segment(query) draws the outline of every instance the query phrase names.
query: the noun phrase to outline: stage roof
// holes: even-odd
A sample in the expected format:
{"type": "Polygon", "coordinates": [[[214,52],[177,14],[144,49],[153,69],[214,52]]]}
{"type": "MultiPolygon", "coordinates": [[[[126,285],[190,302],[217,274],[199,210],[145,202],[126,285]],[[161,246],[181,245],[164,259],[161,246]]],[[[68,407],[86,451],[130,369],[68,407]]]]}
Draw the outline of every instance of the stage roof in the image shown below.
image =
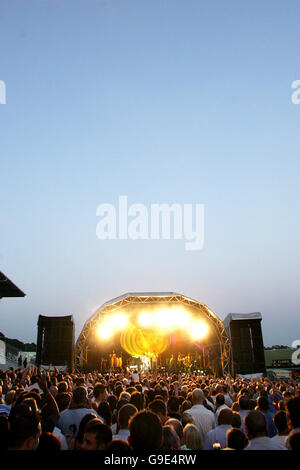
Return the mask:
{"type": "MultiPolygon", "coordinates": [[[[106,302],[99,307],[96,312],[97,312],[101,310],[105,307],[111,305],[112,305],[124,299],[131,297],[146,297],[144,298],[153,297],[175,297],[177,296],[182,297],[186,297],[181,294],[173,292],[129,292],[112,299],[106,302]]],[[[95,312],[87,319],[86,324],[95,316],[95,312]]]]}
{"type": "Polygon", "coordinates": [[[23,292],[9,279],[7,277],[4,273],[0,271],[0,298],[5,297],[24,297],[26,294],[23,292]]]}

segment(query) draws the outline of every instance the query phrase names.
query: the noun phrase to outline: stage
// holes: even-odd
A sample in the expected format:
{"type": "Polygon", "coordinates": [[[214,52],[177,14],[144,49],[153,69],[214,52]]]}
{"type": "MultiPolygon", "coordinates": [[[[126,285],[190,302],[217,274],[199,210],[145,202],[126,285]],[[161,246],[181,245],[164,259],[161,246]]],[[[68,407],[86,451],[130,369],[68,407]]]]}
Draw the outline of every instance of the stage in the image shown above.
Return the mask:
{"type": "Polygon", "coordinates": [[[86,322],[77,341],[75,351],[75,369],[85,371],[99,370],[105,372],[110,370],[119,371],[127,367],[137,366],[141,371],[152,370],[171,372],[213,374],[220,376],[226,373],[230,373],[230,342],[223,323],[206,305],[177,293],[128,293],[103,304],[86,322]]]}

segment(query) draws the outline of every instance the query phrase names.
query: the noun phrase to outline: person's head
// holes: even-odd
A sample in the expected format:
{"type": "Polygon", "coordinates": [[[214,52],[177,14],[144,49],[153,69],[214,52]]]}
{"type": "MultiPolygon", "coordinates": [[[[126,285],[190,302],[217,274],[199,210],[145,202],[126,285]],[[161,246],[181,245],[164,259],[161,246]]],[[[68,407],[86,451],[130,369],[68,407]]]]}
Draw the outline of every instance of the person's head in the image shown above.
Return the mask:
{"type": "Polygon", "coordinates": [[[27,397],[21,402],[24,404],[29,406],[32,411],[37,412],[38,412],[38,407],[36,402],[34,398],[27,397]]]}
{"type": "Polygon", "coordinates": [[[131,394],[129,392],[125,391],[123,391],[120,395],[119,400],[127,400],[128,404],[130,402],[131,394]]]}
{"type": "Polygon", "coordinates": [[[94,387],[93,393],[96,401],[98,402],[105,401],[107,398],[107,391],[106,386],[102,383],[97,383],[94,387]]]}
{"type": "MultiPolygon", "coordinates": [[[[39,408],[41,404],[41,399],[40,394],[34,391],[21,391],[21,392],[16,398],[15,404],[16,406],[20,404],[24,403],[25,400],[29,399],[33,399],[35,402],[35,404],[33,404],[33,409],[39,408]]],[[[30,403],[28,400],[27,403],[30,407],[30,403]]]]}
{"type": "Polygon", "coordinates": [[[181,419],[182,426],[183,428],[188,424],[195,424],[195,422],[194,418],[191,414],[186,411],[186,412],[183,413],[181,419]]]}
{"type": "Polygon", "coordinates": [[[222,385],[218,384],[215,389],[216,395],[217,396],[219,394],[223,394],[223,389],[222,385]]]}
{"type": "Polygon", "coordinates": [[[43,432],[40,437],[39,439],[39,443],[36,450],[39,451],[49,451],[47,452],[57,451],[61,450],[61,443],[58,437],[53,434],[49,432],[43,432]]]}
{"type": "Polygon", "coordinates": [[[107,399],[108,404],[109,403],[112,413],[113,413],[117,406],[118,399],[117,398],[115,395],[109,395],[107,399]]]}
{"type": "Polygon", "coordinates": [[[27,413],[23,413],[17,416],[10,422],[10,426],[8,440],[8,446],[9,450],[36,450],[39,443],[39,439],[41,434],[41,427],[40,418],[38,414],[29,410],[27,413]]]}
{"type": "Polygon", "coordinates": [[[155,391],[151,389],[149,389],[145,391],[146,403],[148,404],[154,400],[155,399],[155,395],[156,395],[155,391]]]}
{"type": "Polygon", "coordinates": [[[56,397],[55,398],[56,401],[60,412],[61,412],[66,409],[68,409],[71,403],[72,399],[72,394],[68,392],[61,392],[63,393],[58,393],[56,397]]]}
{"type": "Polygon", "coordinates": [[[204,395],[203,391],[200,389],[194,389],[192,393],[192,401],[193,405],[203,404],[205,398],[204,395]]]}
{"type": "Polygon", "coordinates": [[[259,410],[263,412],[264,412],[268,411],[269,407],[269,405],[268,398],[264,396],[260,396],[257,401],[257,405],[259,410]]]}
{"type": "Polygon", "coordinates": [[[86,406],[88,398],[87,389],[83,386],[78,386],[73,392],[72,402],[75,407],[82,406],[86,406]]]}
{"type": "Polygon", "coordinates": [[[58,394],[67,392],[68,390],[68,383],[66,381],[62,381],[60,382],[59,382],[57,386],[58,392],[58,394]]]}
{"type": "Polygon", "coordinates": [[[76,450],[80,450],[83,442],[84,434],[86,425],[91,421],[97,418],[96,414],[91,412],[87,414],[81,419],[78,430],[75,440],[75,446],[76,450]]]}
{"type": "Polygon", "coordinates": [[[127,441],[120,439],[113,439],[107,446],[106,451],[115,454],[124,454],[131,453],[131,450],[129,445],[127,441]]]}
{"type": "Polygon", "coordinates": [[[115,394],[118,399],[123,390],[122,384],[118,383],[120,384],[116,384],[114,391],[115,394]]]}
{"type": "Polygon", "coordinates": [[[112,423],[112,414],[110,406],[107,401],[103,401],[99,403],[99,404],[97,412],[98,412],[98,415],[104,419],[104,423],[111,427],[112,423]]]}
{"type": "Polygon", "coordinates": [[[173,427],[168,425],[164,425],[166,426],[163,426],[163,445],[162,450],[179,450],[181,447],[181,443],[179,438],[173,427]]]}
{"type": "Polygon", "coordinates": [[[250,399],[248,395],[247,395],[244,394],[240,396],[238,401],[239,409],[242,410],[249,410],[250,408],[250,399]]]}
{"type": "Polygon", "coordinates": [[[165,425],[169,425],[174,428],[174,429],[178,436],[181,442],[183,435],[183,428],[182,424],[178,419],[174,418],[169,418],[165,423],[165,425]]]}
{"type": "Polygon", "coordinates": [[[132,417],[138,412],[137,408],[133,405],[128,403],[128,404],[123,405],[118,412],[118,416],[117,419],[120,429],[128,429],[129,427],[129,422],[131,418],[132,417]]]}
{"type": "Polygon", "coordinates": [[[286,435],[288,434],[288,430],[287,417],[285,411],[277,411],[273,416],[273,421],[279,435],[286,435]]]}
{"type": "Polygon", "coordinates": [[[216,406],[217,408],[225,404],[225,398],[223,394],[222,393],[218,393],[216,396],[216,406]]]}
{"type": "Polygon", "coordinates": [[[295,430],[289,434],[287,441],[287,448],[290,450],[299,451],[300,447],[300,432],[295,430]]]}
{"type": "Polygon", "coordinates": [[[267,424],[265,416],[261,411],[257,410],[252,410],[245,416],[244,420],[247,436],[250,440],[251,439],[258,437],[267,436],[267,424]]]}
{"type": "Polygon", "coordinates": [[[183,443],[186,445],[187,449],[197,450],[201,450],[203,446],[203,441],[200,433],[198,429],[194,424],[190,423],[184,427],[183,432],[183,443]]]}
{"type": "Polygon", "coordinates": [[[84,386],[85,382],[85,381],[84,377],[78,377],[76,378],[75,379],[75,383],[77,387],[82,386],[84,386]]]}
{"type": "Polygon", "coordinates": [[[228,408],[221,409],[218,416],[218,425],[232,425],[233,415],[233,414],[232,410],[228,408]]]}
{"type": "Polygon", "coordinates": [[[8,391],[5,397],[5,401],[8,406],[13,404],[16,392],[15,390],[12,390],[8,391]]]}
{"type": "Polygon", "coordinates": [[[242,430],[238,428],[232,428],[227,431],[226,436],[226,447],[231,449],[238,450],[244,450],[248,443],[248,440],[246,436],[242,430]]]}
{"type": "Polygon", "coordinates": [[[180,406],[180,414],[182,414],[188,410],[192,407],[192,403],[188,400],[184,400],[180,406]]]}
{"type": "Polygon", "coordinates": [[[289,430],[292,430],[296,428],[300,428],[300,396],[296,396],[296,397],[288,399],[286,403],[287,418],[289,430]]]}
{"type": "Polygon", "coordinates": [[[180,402],[178,398],[174,396],[173,396],[169,398],[167,404],[167,409],[169,414],[172,413],[179,413],[180,402]]]}
{"type": "Polygon", "coordinates": [[[85,427],[83,441],[81,446],[81,450],[106,450],[107,446],[112,440],[112,433],[111,429],[108,425],[104,424],[100,420],[96,418],[88,422],[85,427]]]}
{"type": "Polygon", "coordinates": [[[19,417],[24,415],[26,416],[30,414],[31,412],[31,410],[29,406],[23,403],[18,403],[20,404],[16,404],[12,407],[8,417],[8,419],[10,423],[12,422],[19,417]]]}
{"type": "Polygon", "coordinates": [[[132,417],[129,423],[130,435],[128,441],[133,450],[155,451],[160,449],[162,445],[163,441],[163,434],[161,422],[156,414],[149,410],[142,410],[136,414],[132,417]]]}
{"type": "Polygon", "coordinates": [[[164,401],[160,399],[156,399],[149,403],[148,408],[153,412],[158,415],[159,418],[162,424],[164,424],[167,418],[167,409],[166,405],[164,401]]]}
{"type": "Polygon", "coordinates": [[[137,391],[133,391],[130,398],[130,403],[133,405],[140,411],[143,409],[144,409],[145,402],[143,393],[137,391]]]}
{"type": "Polygon", "coordinates": [[[237,428],[241,428],[242,423],[241,421],[241,417],[239,413],[234,411],[232,413],[232,427],[237,428]]]}
{"type": "Polygon", "coordinates": [[[283,394],[283,398],[286,402],[288,400],[292,397],[292,393],[289,391],[284,391],[283,394]]]}

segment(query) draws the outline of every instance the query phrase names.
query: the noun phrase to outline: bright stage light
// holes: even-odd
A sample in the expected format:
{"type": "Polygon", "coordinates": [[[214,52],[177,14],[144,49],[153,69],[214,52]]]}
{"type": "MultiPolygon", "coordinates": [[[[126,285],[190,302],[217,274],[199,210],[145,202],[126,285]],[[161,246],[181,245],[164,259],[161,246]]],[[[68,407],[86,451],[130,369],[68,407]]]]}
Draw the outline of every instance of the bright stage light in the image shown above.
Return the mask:
{"type": "Polygon", "coordinates": [[[98,335],[101,339],[109,339],[113,334],[113,330],[109,324],[105,323],[100,326],[97,331],[98,335]]]}
{"type": "Polygon", "coordinates": [[[167,310],[164,310],[157,312],[155,316],[155,322],[157,326],[158,327],[162,329],[171,329],[172,327],[172,320],[173,314],[167,310]]]}
{"type": "Polygon", "coordinates": [[[123,329],[127,326],[128,322],[128,319],[126,315],[122,313],[118,313],[114,315],[113,315],[110,320],[110,323],[113,329],[119,330],[123,329]]]}
{"type": "Polygon", "coordinates": [[[189,314],[187,312],[180,310],[176,310],[172,312],[172,323],[174,327],[185,328],[189,326],[191,322],[191,318],[189,314]]]}
{"type": "Polygon", "coordinates": [[[153,317],[151,314],[144,312],[142,312],[139,317],[138,322],[140,326],[144,327],[148,327],[152,326],[153,322],[153,317]]]}
{"type": "Polygon", "coordinates": [[[206,324],[200,321],[201,322],[196,322],[192,325],[192,329],[191,334],[194,340],[199,339],[200,339],[206,336],[208,332],[208,328],[206,324]]]}

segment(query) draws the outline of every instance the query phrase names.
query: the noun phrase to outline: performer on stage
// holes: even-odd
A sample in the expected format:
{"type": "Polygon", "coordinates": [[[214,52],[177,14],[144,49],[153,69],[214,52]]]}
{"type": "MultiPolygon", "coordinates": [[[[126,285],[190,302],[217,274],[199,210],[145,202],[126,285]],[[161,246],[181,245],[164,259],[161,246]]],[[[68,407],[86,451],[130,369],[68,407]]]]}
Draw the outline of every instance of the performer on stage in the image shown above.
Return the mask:
{"type": "Polygon", "coordinates": [[[113,370],[117,367],[117,356],[114,350],[113,351],[111,355],[110,353],[110,365],[113,370]]]}

